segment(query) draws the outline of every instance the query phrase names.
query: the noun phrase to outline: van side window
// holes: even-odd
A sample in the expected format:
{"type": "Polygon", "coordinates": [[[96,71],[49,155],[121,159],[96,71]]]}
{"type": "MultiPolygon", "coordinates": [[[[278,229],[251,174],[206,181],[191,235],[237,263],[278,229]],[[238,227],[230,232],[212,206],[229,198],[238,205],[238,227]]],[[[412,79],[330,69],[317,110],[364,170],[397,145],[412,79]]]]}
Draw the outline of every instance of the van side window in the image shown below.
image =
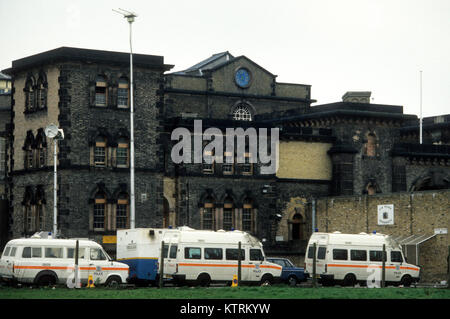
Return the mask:
{"type": "Polygon", "coordinates": [[[260,249],[250,249],[250,260],[253,261],[263,261],[264,259],[263,255],[260,249]]]}
{"type": "Polygon", "coordinates": [[[403,262],[403,260],[401,252],[397,251],[391,251],[391,262],[401,262],[399,263],[403,262]]]}
{"type": "Polygon", "coordinates": [[[104,254],[101,249],[97,248],[91,248],[90,251],[90,260],[105,260],[107,259],[105,255],[104,254]]]}
{"type": "Polygon", "coordinates": [[[367,261],[367,251],[365,250],[351,250],[350,253],[351,256],[350,257],[352,261],[367,261]]]}
{"type": "MultiPolygon", "coordinates": [[[[238,249],[233,249],[229,248],[231,249],[226,249],[226,260],[238,260],[238,249]]],[[[244,260],[245,258],[245,250],[243,249],[241,249],[241,260],[244,260]]]]}
{"type": "Polygon", "coordinates": [[[31,247],[24,247],[22,253],[22,258],[31,258],[31,247]]]}
{"type": "Polygon", "coordinates": [[[169,258],[174,258],[174,260],[177,256],[177,247],[178,249],[177,245],[171,245],[169,254],[169,258]]]}
{"type": "Polygon", "coordinates": [[[321,260],[325,259],[326,255],[326,247],[319,247],[318,250],[317,258],[319,259],[323,259],[321,260]]]}
{"type": "Polygon", "coordinates": [[[61,258],[63,257],[62,252],[63,251],[62,248],[52,247],[46,247],[45,250],[45,257],[48,258],[61,258]]]}
{"type": "Polygon", "coordinates": [[[205,248],[204,251],[204,257],[205,259],[214,260],[222,260],[223,258],[223,250],[220,248],[205,248]]]}
{"type": "Polygon", "coordinates": [[[12,247],[9,255],[11,257],[15,257],[16,253],[17,247],[12,247]]]}
{"type": "Polygon", "coordinates": [[[347,260],[348,258],[348,250],[344,249],[333,249],[333,259],[336,260],[347,260]]]}
{"type": "Polygon", "coordinates": [[[168,244],[164,244],[163,251],[163,256],[164,258],[168,258],[169,245],[168,244]]]}
{"type": "MultiPolygon", "coordinates": [[[[75,254],[75,248],[67,248],[67,258],[75,258],[74,252],[75,254]]],[[[83,248],[79,248],[78,253],[78,258],[80,259],[84,259],[85,257],[85,249],[83,248]]]]}
{"type": "Polygon", "coordinates": [[[185,259],[201,259],[201,248],[197,247],[185,247],[185,259]]]}
{"type": "Polygon", "coordinates": [[[12,247],[8,246],[7,246],[4,251],[2,256],[5,257],[9,256],[10,248],[12,247]]]}
{"type": "Polygon", "coordinates": [[[308,250],[308,258],[312,259],[313,257],[314,259],[314,247],[311,245],[308,250]]]}
{"type": "Polygon", "coordinates": [[[32,247],[32,257],[35,258],[41,258],[42,256],[42,248],[40,247],[32,247]]]}
{"type": "MultiPolygon", "coordinates": [[[[369,251],[369,257],[370,261],[375,261],[380,262],[384,261],[382,260],[383,252],[381,251],[369,251]]],[[[386,259],[386,253],[385,255],[385,261],[386,259]]]]}

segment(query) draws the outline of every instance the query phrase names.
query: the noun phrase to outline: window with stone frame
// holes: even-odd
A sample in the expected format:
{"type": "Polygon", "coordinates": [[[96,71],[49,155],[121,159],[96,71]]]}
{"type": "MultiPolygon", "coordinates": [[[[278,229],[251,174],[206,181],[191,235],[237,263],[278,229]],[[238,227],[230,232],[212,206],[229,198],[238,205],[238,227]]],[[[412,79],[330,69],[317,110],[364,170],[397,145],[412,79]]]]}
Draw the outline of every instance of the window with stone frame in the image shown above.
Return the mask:
{"type": "Polygon", "coordinates": [[[116,229],[124,229],[129,228],[129,198],[127,193],[121,193],[119,194],[116,205],[116,214],[115,218],[116,222],[116,229]]]}
{"type": "Polygon", "coordinates": [[[36,109],[41,110],[41,109],[45,109],[47,106],[47,82],[45,72],[41,71],[37,82],[36,93],[36,109]]]}
{"type": "Polygon", "coordinates": [[[95,86],[95,106],[105,107],[107,106],[108,98],[108,87],[105,76],[99,75],[98,75],[96,79],[95,86]]]}
{"type": "Polygon", "coordinates": [[[36,146],[35,150],[36,156],[36,163],[35,167],[40,168],[44,168],[47,164],[47,143],[45,134],[43,129],[39,129],[36,138],[36,146]]]}
{"type": "Polygon", "coordinates": [[[234,172],[234,157],[233,152],[224,152],[223,162],[222,167],[222,171],[224,175],[232,175],[234,172]]]}
{"type": "Polygon", "coordinates": [[[237,228],[235,227],[234,208],[234,204],[232,199],[228,197],[224,200],[223,211],[223,217],[222,221],[223,225],[223,229],[228,231],[237,228]]]}
{"type": "Polygon", "coordinates": [[[107,207],[106,196],[103,192],[98,192],[95,196],[93,207],[93,229],[97,231],[101,231],[105,230],[107,211],[107,207]]]}
{"type": "Polygon", "coordinates": [[[6,155],[7,138],[3,137],[0,137],[0,180],[6,178],[6,171],[7,153],[6,155]]]}
{"type": "Polygon", "coordinates": [[[234,109],[232,115],[234,120],[247,121],[252,121],[252,115],[250,111],[250,109],[248,105],[244,103],[237,105],[234,109]]]}
{"type": "Polygon", "coordinates": [[[127,78],[125,77],[121,77],[118,82],[117,99],[117,107],[120,108],[128,108],[130,105],[130,95],[129,82],[127,78]]]}
{"type": "Polygon", "coordinates": [[[255,229],[255,220],[256,218],[253,205],[253,201],[252,200],[247,198],[244,201],[242,212],[242,230],[251,233],[253,233],[255,229]]]}
{"type": "Polygon", "coordinates": [[[209,230],[215,230],[215,207],[214,200],[210,197],[208,197],[205,201],[204,206],[203,204],[202,221],[202,229],[209,230]]]}
{"type": "Polygon", "coordinates": [[[35,110],[36,104],[35,97],[36,99],[35,84],[35,80],[33,76],[29,75],[26,80],[24,89],[25,97],[25,112],[31,112],[35,110]]]}
{"type": "Polygon", "coordinates": [[[35,139],[33,134],[31,130],[28,130],[26,136],[24,145],[22,149],[23,149],[24,161],[24,169],[33,169],[35,166],[34,156],[35,152],[34,149],[35,143],[35,139]]]}
{"type": "Polygon", "coordinates": [[[108,154],[107,145],[107,141],[106,137],[102,136],[98,136],[95,140],[95,144],[93,147],[93,163],[95,167],[106,167],[107,165],[107,152],[108,154]]]}
{"type": "Polygon", "coordinates": [[[203,173],[208,174],[213,174],[214,172],[214,155],[215,157],[214,149],[210,151],[205,150],[206,142],[204,142],[203,159],[202,167],[203,173]]]}
{"type": "Polygon", "coordinates": [[[253,173],[253,163],[251,163],[252,159],[252,154],[248,152],[247,152],[245,153],[244,154],[244,162],[245,163],[241,164],[242,170],[242,174],[245,175],[252,175],[253,173]]]}
{"type": "Polygon", "coordinates": [[[122,137],[118,139],[118,142],[116,150],[116,166],[119,167],[129,167],[129,162],[130,152],[128,139],[122,137]]]}

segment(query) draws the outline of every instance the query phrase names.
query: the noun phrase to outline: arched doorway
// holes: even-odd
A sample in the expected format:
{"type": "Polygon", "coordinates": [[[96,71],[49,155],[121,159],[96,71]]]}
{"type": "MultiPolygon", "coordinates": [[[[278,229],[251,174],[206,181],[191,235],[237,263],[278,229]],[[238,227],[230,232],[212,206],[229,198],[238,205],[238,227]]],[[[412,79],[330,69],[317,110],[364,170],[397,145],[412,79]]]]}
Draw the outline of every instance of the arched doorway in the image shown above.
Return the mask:
{"type": "Polygon", "coordinates": [[[303,218],[301,214],[297,213],[292,217],[291,224],[291,239],[294,240],[301,240],[302,238],[302,230],[303,218]]]}
{"type": "Polygon", "coordinates": [[[172,225],[170,225],[170,210],[168,201],[164,196],[163,198],[163,228],[167,228],[172,225]]]}

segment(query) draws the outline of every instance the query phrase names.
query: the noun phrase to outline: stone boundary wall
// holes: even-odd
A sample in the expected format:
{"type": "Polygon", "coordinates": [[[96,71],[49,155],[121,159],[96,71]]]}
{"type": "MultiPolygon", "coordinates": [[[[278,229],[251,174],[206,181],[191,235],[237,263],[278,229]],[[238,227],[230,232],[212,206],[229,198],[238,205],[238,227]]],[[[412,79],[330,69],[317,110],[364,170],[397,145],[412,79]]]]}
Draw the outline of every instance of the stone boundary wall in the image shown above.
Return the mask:
{"type": "MultiPolygon", "coordinates": [[[[436,190],[410,193],[394,193],[386,194],[330,197],[318,199],[316,211],[316,227],[319,232],[330,232],[339,231],[343,233],[357,233],[364,232],[369,233],[374,232],[397,236],[422,235],[434,235],[436,229],[448,229],[450,222],[450,190],[436,190]],[[378,206],[386,204],[394,204],[394,221],[392,225],[378,225],[378,206]]],[[[428,282],[447,280],[448,265],[447,260],[450,242],[448,234],[438,234],[419,245],[419,265],[422,269],[422,282],[428,282]]],[[[410,264],[416,261],[409,260],[410,264]]]]}

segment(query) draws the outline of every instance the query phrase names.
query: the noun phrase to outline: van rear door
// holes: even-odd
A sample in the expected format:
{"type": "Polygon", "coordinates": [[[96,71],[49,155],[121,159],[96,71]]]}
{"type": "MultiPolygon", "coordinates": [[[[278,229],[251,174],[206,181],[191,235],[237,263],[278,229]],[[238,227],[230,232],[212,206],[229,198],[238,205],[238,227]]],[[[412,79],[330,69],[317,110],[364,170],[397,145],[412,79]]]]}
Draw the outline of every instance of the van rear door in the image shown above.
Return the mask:
{"type": "Polygon", "coordinates": [[[8,279],[12,279],[13,277],[13,270],[14,262],[13,257],[14,259],[17,248],[14,246],[6,246],[4,250],[2,257],[0,260],[0,276],[5,278],[8,279]]]}

